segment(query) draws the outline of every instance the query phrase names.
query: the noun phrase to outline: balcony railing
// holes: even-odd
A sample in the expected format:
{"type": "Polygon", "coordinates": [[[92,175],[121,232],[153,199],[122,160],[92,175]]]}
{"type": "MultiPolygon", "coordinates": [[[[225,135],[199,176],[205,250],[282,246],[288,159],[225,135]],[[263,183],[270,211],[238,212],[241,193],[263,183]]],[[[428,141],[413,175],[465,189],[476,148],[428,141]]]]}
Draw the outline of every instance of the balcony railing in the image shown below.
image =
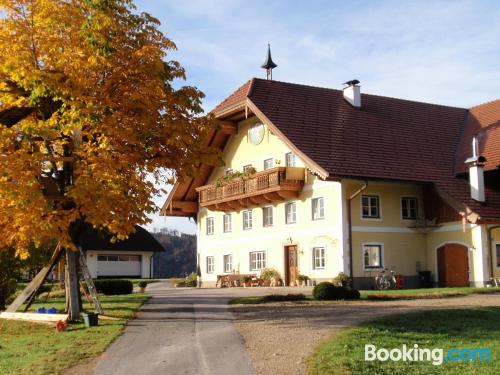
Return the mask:
{"type": "Polygon", "coordinates": [[[259,172],[247,177],[241,177],[222,183],[221,186],[211,185],[207,185],[197,188],[199,195],[199,202],[201,207],[208,207],[214,210],[223,210],[223,211],[267,203],[296,197],[303,187],[305,172],[304,168],[288,167],[278,167],[259,172]]]}

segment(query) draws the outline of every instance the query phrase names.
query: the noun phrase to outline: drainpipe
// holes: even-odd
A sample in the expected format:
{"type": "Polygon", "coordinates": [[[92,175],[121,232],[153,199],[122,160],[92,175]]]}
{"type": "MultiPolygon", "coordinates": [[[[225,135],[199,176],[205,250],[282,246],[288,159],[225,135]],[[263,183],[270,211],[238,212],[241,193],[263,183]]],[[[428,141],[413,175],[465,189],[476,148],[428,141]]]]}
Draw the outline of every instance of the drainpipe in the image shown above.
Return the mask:
{"type": "Polygon", "coordinates": [[[351,209],[352,211],[351,204],[352,200],[362,192],[368,187],[368,181],[365,181],[363,186],[351,195],[347,200],[347,213],[348,227],[349,249],[349,263],[350,261],[349,267],[350,277],[353,284],[353,266],[352,231],[352,220],[351,209]]]}
{"type": "Polygon", "coordinates": [[[494,255],[493,242],[492,231],[495,229],[499,229],[500,225],[496,225],[488,228],[488,243],[489,247],[490,267],[490,278],[494,278],[494,268],[493,253],[494,255]]]}

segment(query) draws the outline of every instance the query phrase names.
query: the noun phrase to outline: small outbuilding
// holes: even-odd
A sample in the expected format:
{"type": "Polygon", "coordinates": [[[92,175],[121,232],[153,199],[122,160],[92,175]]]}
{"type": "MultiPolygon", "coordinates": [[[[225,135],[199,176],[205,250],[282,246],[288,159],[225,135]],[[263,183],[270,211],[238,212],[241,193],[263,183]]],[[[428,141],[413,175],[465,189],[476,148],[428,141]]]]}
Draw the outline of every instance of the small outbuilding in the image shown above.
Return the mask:
{"type": "Polygon", "coordinates": [[[153,257],[154,253],[164,251],[163,247],[159,243],[148,231],[141,227],[137,226],[135,233],[131,234],[128,239],[111,243],[112,236],[104,232],[97,231],[92,229],[87,229],[80,238],[80,244],[86,256],[87,265],[91,275],[93,278],[106,277],[121,277],[150,278],[154,277],[153,272],[153,257]]]}

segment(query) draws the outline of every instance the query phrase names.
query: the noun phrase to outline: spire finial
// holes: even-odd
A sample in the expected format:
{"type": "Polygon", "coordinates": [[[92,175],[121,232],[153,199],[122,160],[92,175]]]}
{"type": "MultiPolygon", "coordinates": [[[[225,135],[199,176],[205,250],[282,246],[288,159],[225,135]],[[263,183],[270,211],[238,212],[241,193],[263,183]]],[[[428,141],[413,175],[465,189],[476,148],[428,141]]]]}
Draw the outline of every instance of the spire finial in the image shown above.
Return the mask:
{"type": "Polygon", "coordinates": [[[270,80],[268,79],[272,80],[272,70],[278,66],[278,65],[274,63],[272,59],[271,54],[270,44],[268,42],[268,50],[266,60],[262,66],[261,67],[266,70],[267,79],[270,80]]]}

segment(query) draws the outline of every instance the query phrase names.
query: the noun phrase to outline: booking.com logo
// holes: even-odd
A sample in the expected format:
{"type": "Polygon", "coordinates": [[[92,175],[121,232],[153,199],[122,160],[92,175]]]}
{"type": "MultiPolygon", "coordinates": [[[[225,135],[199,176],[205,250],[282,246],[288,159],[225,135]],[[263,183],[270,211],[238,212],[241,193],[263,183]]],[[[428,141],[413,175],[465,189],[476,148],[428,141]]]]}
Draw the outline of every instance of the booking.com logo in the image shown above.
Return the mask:
{"type": "Polygon", "coordinates": [[[443,349],[437,348],[432,349],[424,348],[420,348],[418,344],[408,347],[404,344],[399,348],[388,349],[382,348],[378,349],[374,344],[365,344],[365,361],[400,361],[417,362],[422,361],[432,362],[436,367],[446,361],[452,362],[467,361],[490,361],[491,354],[489,348],[460,348],[462,349],[453,348],[449,349],[445,356],[443,349]]]}

